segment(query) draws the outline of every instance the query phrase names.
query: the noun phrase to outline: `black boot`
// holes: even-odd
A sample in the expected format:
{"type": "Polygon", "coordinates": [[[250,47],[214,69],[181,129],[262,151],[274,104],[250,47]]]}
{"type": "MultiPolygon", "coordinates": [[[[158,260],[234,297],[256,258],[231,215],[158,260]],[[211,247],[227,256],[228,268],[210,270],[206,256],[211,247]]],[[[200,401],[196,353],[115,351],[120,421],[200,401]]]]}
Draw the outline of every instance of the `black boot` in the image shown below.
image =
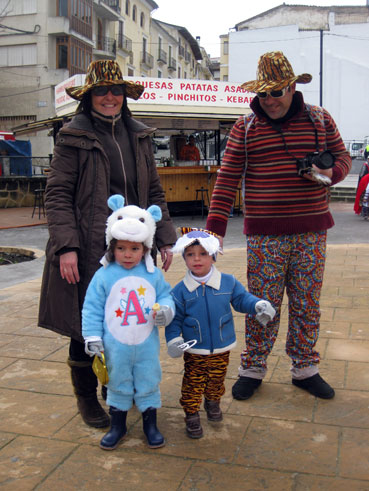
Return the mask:
{"type": "Polygon", "coordinates": [[[102,385],[101,390],[101,396],[104,401],[106,401],[107,397],[107,387],[104,385],[102,385]]]}
{"type": "Polygon", "coordinates": [[[165,445],[164,437],[163,436],[158,429],[156,425],[156,412],[157,412],[155,408],[150,407],[142,413],[143,423],[143,430],[147,439],[148,444],[149,448],[157,448],[161,447],[165,445]]]}
{"type": "Polygon", "coordinates": [[[109,432],[105,434],[100,443],[100,448],[107,450],[114,450],[127,433],[126,423],[127,411],[122,411],[112,406],[109,408],[109,413],[111,417],[111,427],[109,432]]]}
{"type": "Polygon", "coordinates": [[[109,426],[110,422],[109,417],[100,404],[97,398],[97,379],[92,369],[92,361],[74,361],[69,358],[67,362],[71,369],[71,375],[72,383],[77,400],[77,406],[82,418],[87,425],[98,428],[103,428],[109,426]]]}

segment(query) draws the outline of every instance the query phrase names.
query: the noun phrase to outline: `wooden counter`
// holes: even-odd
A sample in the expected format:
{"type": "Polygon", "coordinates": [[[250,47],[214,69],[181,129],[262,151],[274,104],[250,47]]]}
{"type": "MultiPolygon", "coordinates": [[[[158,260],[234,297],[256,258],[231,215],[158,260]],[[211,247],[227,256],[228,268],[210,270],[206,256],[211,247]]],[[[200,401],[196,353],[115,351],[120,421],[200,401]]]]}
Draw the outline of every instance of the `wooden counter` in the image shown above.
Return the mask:
{"type": "Polygon", "coordinates": [[[166,201],[169,202],[194,201],[196,197],[196,190],[201,188],[208,189],[210,200],[216,179],[217,171],[220,166],[209,166],[209,170],[206,170],[206,166],[175,166],[173,167],[158,167],[157,170],[165,193],[166,201]]]}

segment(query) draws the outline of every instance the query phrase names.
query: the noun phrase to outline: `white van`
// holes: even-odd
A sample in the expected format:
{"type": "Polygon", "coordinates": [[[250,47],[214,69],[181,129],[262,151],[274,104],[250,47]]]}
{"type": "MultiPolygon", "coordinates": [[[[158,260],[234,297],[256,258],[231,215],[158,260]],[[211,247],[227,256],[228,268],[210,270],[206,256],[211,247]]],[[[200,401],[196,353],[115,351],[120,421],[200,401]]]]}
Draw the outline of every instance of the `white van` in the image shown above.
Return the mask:
{"type": "Polygon", "coordinates": [[[362,140],[351,140],[353,141],[349,141],[345,142],[346,149],[348,150],[352,159],[354,159],[357,157],[361,157],[364,147],[364,141],[362,140]]]}

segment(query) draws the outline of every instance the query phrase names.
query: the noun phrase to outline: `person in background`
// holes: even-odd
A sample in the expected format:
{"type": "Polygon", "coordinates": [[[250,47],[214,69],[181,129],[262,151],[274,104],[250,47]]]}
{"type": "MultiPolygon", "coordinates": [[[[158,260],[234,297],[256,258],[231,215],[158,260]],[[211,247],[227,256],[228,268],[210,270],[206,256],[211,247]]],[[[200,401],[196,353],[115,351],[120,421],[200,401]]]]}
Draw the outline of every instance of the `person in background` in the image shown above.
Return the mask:
{"type": "Polygon", "coordinates": [[[176,314],[172,322],[166,327],[165,332],[169,355],[173,357],[183,356],[184,342],[187,348],[184,354],[184,365],[185,365],[180,403],[184,410],[187,436],[191,438],[201,438],[203,434],[199,412],[203,396],[205,396],[204,407],[209,421],[217,423],[223,419],[220,403],[221,396],[225,393],[224,383],[231,349],[237,344],[231,305],[235,311],[247,313],[265,325],[274,317],[275,311],[271,304],[247,292],[242,284],[232,275],[220,273],[214,266],[220,247],[219,239],[202,229],[184,229],[185,234],[177,240],[173,250],[182,254],[188,269],[184,279],[173,288],[172,293],[176,309],[176,314]]]}
{"type": "Polygon", "coordinates": [[[369,144],[367,145],[366,146],[364,150],[364,158],[367,159],[368,159],[369,155],[369,144]]]}
{"type": "Polygon", "coordinates": [[[189,135],[188,143],[183,146],[180,152],[180,160],[189,161],[199,161],[200,159],[200,154],[198,148],[197,148],[195,143],[195,139],[193,135],[189,135]]]}
{"type": "Polygon", "coordinates": [[[172,260],[171,246],[176,242],[176,233],[170,218],[164,195],[157,172],[151,144],[151,135],[156,131],[133,119],[127,105],[127,98],[138,99],[144,90],[143,86],[123,79],[118,63],[111,60],[98,60],[89,65],[84,85],[66,88],[68,95],[79,102],[75,116],[58,132],[45,193],[45,203],[50,237],[46,249],[46,258],[41,289],[39,312],[39,326],[70,337],[68,364],[71,370],[72,383],[77,400],[77,405],[85,424],[95,427],[107,427],[110,422],[109,417],[100,404],[97,397],[97,379],[92,369],[92,359],[85,353],[81,327],[81,311],[88,284],[99,266],[99,262],[105,251],[105,229],[108,212],[107,201],[110,195],[119,194],[124,196],[127,205],[135,205],[145,209],[154,204],[162,209],[162,218],[157,225],[153,256],[159,248],[164,268],[167,272],[172,260]]]}
{"type": "Polygon", "coordinates": [[[268,301],[276,308],[277,314],[267,327],[260,326],[251,315],[246,315],[245,328],[246,347],[242,353],[238,379],[232,389],[233,398],[243,400],[250,398],[263,381],[267,371],[267,360],[278,334],[283,295],[286,289],[289,310],[286,351],[291,360],[292,384],[316,396],[327,399],[334,398],[335,391],[319,374],[320,355],[315,348],[319,334],[320,307],[319,303],[326,257],[327,230],[335,225],[328,204],[328,188],[345,178],[351,167],[351,159],[333,119],[325,109],[305,103],[302,93],[296,90],[296,83],[308,84],[312,78],[309,74],[295,75],[289,61],[281,51],[263,53],[258,62],[257,79],[240,85],[243,89],[257,93],[251,104],[252,114],[238,119],[232,128],[213,193],[206,228],[223,237],[226,231],[228,217],[241,177],[245,174],[243,182],[245,207],[244,228],[247,246],[247,276],[249,292],[268,301]]]}

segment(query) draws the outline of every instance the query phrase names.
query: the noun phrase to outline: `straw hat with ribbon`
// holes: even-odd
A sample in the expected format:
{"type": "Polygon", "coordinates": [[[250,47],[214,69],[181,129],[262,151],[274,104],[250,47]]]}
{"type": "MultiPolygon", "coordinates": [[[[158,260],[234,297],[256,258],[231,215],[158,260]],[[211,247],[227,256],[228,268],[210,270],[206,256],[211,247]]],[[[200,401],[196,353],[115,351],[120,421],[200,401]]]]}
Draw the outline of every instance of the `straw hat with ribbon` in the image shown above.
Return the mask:
{"type": "Polygon", "coordinates": [[[306,84],[311,82],[312,76],[306,73],[296,76],[293,71],[292,67],[285,55],[280,51],[264,53],[259,59],[257,73],[257,80],[246,82],[241,85],[242,88],[255,93],[282,89],[295,83],[299,83],[306,84]]]}
{"type": "Polygon", "coordinates": [[[85,93],[98,86],[109,85],[125,85],[125,92],[127,97],[137,100],[143,92],[145,88],[141,85],[130,81],[123,80],[122,72],[117,62],[112,60],[100,60],[91,62],[88,67],[85,79],[85,82],[83,86],[70,87],[65,89],[68,95],[73,98],[80,101],[85,93]]]}

